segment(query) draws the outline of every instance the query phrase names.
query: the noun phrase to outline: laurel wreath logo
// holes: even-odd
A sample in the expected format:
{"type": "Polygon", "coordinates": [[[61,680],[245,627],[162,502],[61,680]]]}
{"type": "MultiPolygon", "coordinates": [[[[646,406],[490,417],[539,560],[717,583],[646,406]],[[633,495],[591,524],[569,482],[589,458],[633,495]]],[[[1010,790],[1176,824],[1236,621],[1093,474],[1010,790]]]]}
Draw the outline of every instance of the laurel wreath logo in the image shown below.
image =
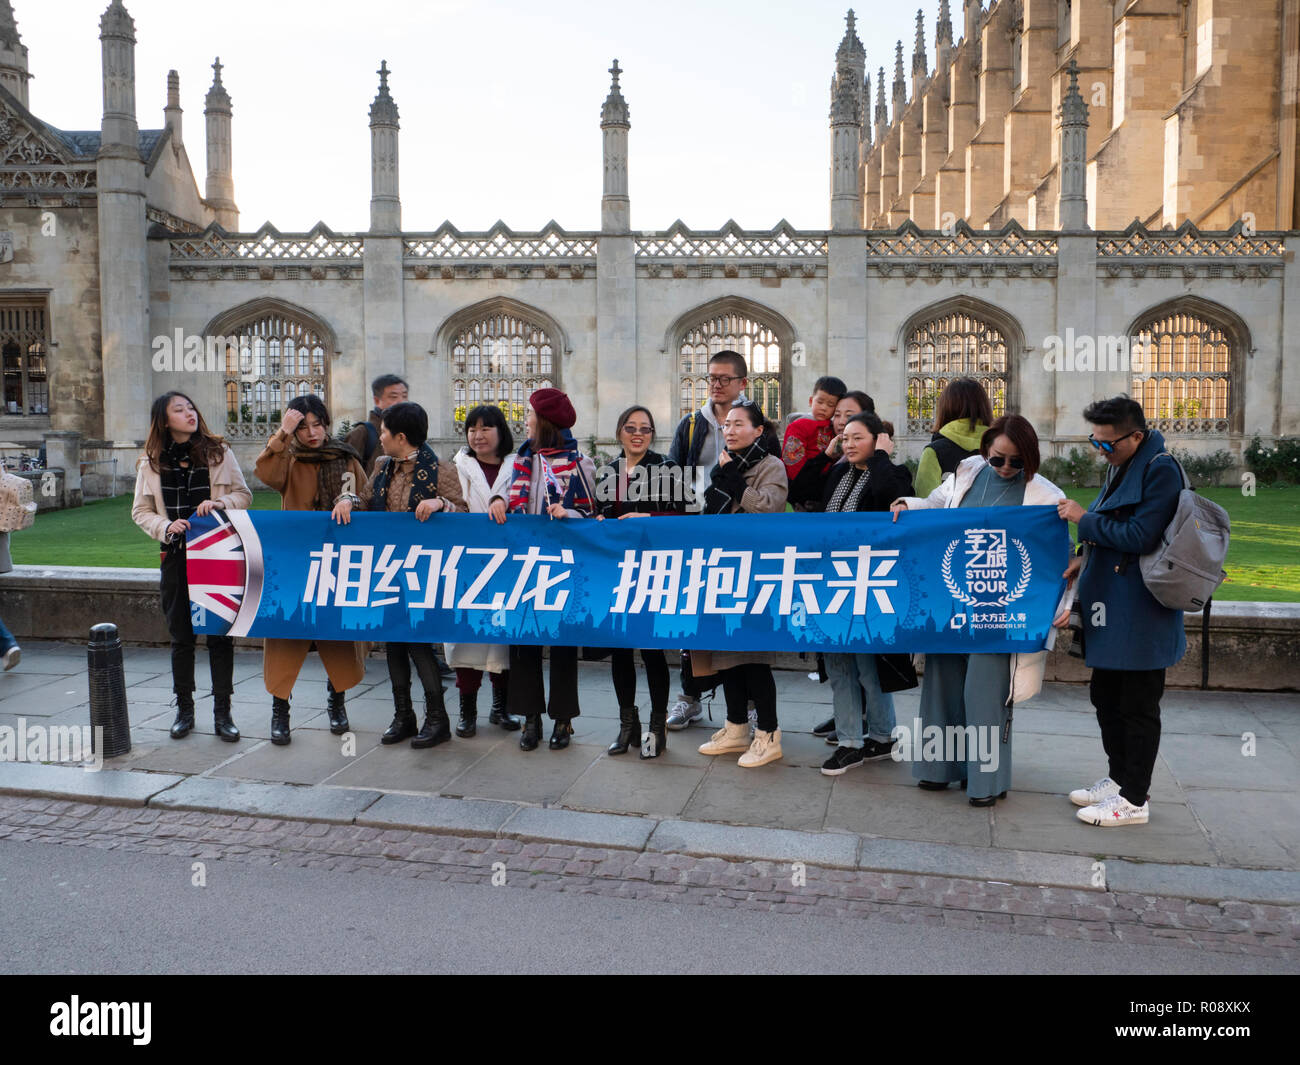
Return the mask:
{"type": "Polygon", "coordinates": [[[1028,551],[1020,540],[1013,538],[1012,542],[1016,548],[1021,562],[1021,577],[1014,590],[992,601],[978,600],[961,589],[953,577],[952,568],[952,558],[959,541],[955,540],[950,543],[943,556],[941,564],[941,573],[946,586],[953,598],[968,605],[979,606],[1008,605],[1021,597],[1029,586],[1031,572],[1031,563],[1028,551]]]}

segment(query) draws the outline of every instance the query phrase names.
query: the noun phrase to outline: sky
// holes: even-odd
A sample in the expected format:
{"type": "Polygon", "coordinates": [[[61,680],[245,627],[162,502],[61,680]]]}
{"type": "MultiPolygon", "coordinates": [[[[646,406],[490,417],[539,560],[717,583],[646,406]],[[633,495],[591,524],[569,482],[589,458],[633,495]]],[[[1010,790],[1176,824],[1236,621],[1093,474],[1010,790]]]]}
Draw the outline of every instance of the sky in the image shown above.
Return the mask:
{"type": "MultiPolygon", "coordinates": [[[[796,4],[751,0],[659,0],[653,3],[583,0],[227,0],[217,5],[189,0],[125,0],[136,26],[136,104],[141,128],[162,127],[168,69],[179,70],[186,146],[202,193],[206,173],[203,104],[217,54],[233,104],[234,181],[242,231],[252,231],[268,220],[283,232],[304,231],[320,220],[338,232],[363,231],[369,226],[370,168],[368,114],[384,59],[401,119],[400,178],[404,231],[431,231],[447,219],[462,230],[484,230],[499,219],[517,230],[538,229],[551,218],[569,230],[599,229],[602,182],[599,116],[616,56],[631,117],[629,178],[633,228],[661,230],[679,218],[694,229],[716,229],[732,217],[745,228],[768,229],[784,218],[800,229],[829,227],[829,86],[848,1],[808,0],[796,4]]],[[[99,19],[109,0],[12,0],[19,32],[29,51],[31,111],[60,129],[99,129],[102,112],[99,19]]],[[[909,88],[916,8],[880,0],[859,0],[855,7],[874,92],[878,66],[892,83],[895,40],[902,39],[909,88]]],[[[938,0],[921,0],[931,66],[938,0]]],[[[952,0],[955,36],[960,37],[961,1],[952,0]]]]}

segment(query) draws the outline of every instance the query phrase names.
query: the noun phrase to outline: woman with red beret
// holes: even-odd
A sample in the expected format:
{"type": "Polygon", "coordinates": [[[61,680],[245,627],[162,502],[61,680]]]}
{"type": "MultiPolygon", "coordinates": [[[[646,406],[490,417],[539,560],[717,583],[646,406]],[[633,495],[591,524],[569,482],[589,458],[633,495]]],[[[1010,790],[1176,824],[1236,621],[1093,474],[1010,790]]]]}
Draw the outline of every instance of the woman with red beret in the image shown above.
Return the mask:
{"type": "MultiPolygon", "coordinates": [[[[487,512],[496,523],[504,523],[507,513],[545,515],[554,520],[585,518],[594,514],[594,463],[580,452],[571,430],[577,415],[567,395],[554,387],[535,390],[529,399],[526,421],[527,439],[514,457],[514,470],[506,496],[493,496],[487,512]]],[[[548,702],[542,678],[542,646],[521,645],[510,647],[509,713],[525,718],[519,746],[526,751],[534,750],[540,742],[542,706],[555,723],[549,745],[554,751],[568,746],[573,732],[572,720],[579,715],[577,661],[577,647],[550,647],[550,694],[548,702]]]]}

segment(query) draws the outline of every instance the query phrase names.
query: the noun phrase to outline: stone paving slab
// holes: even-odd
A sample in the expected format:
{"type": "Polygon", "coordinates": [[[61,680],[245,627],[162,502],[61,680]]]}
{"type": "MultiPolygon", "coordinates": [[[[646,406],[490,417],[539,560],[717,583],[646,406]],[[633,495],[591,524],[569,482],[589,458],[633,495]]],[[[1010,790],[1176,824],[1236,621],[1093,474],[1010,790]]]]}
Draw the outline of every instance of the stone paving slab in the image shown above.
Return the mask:
{"type": "Polygon", "coordinates": [[[521,807],[500,827],[500,835],[507,838],[564,842],[584,845],[637,850],[644,849],[658,822],[649,819],[605,814],[594,814],[554,808],[521,807]]]}
{"type": "Polygon", "coordinates": [[[645,846],[653,851],[741,860],[759,860],[787,863],[801,862],[806,865],[827,868],[852,869],[856,867],[860,841],[857,835],[731,826],[680,820],[671,820],[658,823],[645,846]]]}
{"type": "Polygon", "coordinates": [[[185,778],[168,790],[151,797],[150,806],[170,809],[284,818],[306,821],[349,824],[381,797],[381,793],[367,790],[310,787],[201,777],[185,778]]]}
{"type": "Polygon", "coordinates": [[[1164,895],[1175,893],[1181,897],[1216,902],[1233,899],[1261,903],[1284,905],[1300,905],[1300,873],[1287,871],[1221,868],[1187,865],[1150,864],[1111,859],[1105,863],[1107,889],[1111,891],[1164,895]]]}
{"type": "Polygon", "coordinates": [[[1096,882],[1093,859],[1059,854],[1018,850],[1014,851],[892,839],[867,838],[863,839],[858,864],[859,869],[969,877],[998,882],[1064,886],[1086,890],[1103,886],[1106,881],[1096,882]]]}
{"type": "Polygon", "coordinates": [[[111,770],[91,771],[78,767],[6,761],[0,763],[0,794],[41,796],[53,798],[86,800],[113,805],[142,806],[152,797],[184,781],[186,777],[166,774],[116,772],[111,770]]]}
{"type": "Polygon", "coordinates": [[[431,796],[417,796],[398,794],[386,794],[356,817],[355,823],[359,825],[392,828],[428,829],[455,835],[496,835],[504,823],[521,808],[516,804],[490,801],[448,799],[431,796]]]}

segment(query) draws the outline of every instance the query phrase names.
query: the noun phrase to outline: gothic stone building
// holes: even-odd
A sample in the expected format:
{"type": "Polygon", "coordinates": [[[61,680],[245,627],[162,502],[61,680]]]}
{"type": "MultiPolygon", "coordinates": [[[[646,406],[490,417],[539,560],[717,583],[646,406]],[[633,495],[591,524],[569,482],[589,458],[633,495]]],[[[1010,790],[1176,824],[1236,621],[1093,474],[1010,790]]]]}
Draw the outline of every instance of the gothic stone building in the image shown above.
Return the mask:
{"type": "Polygon", "coordinates": [[[815,377],[830,372],[871,393],[913,457],[926,440],[935,395],[950,376],[982,379],[997,409],[1025,413],[1057,454],[1087,439],[1081,409],[1094,396],[1130,391],[1178,447],[1240,454],[1248,440],[1300,432],[1300,358],[1284,355],[1284,338],[1300,319],[1300,274],[1295,259],[1298,0],[1005,0],[964,2],[964,36],[954,43],[948,0],[939,7],[932,68],[920,12],[909,87],[898,45],[890,111],[880,68],[874,114],[866,58],[850,13],[830,83],[830,229],[801,232],[782,222],[767,231],[633,230],[630,195],[629,113],[616,66],[600,117],[604,172],[600,231],[515,232],[500,223],[487,232],[402,230],[398,177],[399,117],[384,65],[371,111],[371,222],[367,232],[240,230],[231,153],[232,104],[218,64],[204,104],[207,174],[201,191],[184,143],[178,77],[169,75],[161,128],[138,128],[132,18],[117,0],[101,16],[103,112],[99,131],[55,130],[28,109],[29,62],[8,0],[0,0],[0,329],[4,390],[0,441],[48,448],[50,465],[67,468],[67,498],[79,496],[78,459],[126,476],[140,448],[151,398],[170,387],[187,391],[236,445],[246,468],[291,396],[319,392],[339,419],[363,417],[373,376],[398,371],[431,413],[431,437],[444,453],[454,445],[466,408],[482,400],[503,403],[517,422],[532,388],[554,383],[575,398],[580,440],[609,448],[618,412],[636,400],[652,407],[664,437],[677,417],[703,400],[708,353],[727,346],[750,357],[752,392],[778,417],[802,409],[815,377]]]}

